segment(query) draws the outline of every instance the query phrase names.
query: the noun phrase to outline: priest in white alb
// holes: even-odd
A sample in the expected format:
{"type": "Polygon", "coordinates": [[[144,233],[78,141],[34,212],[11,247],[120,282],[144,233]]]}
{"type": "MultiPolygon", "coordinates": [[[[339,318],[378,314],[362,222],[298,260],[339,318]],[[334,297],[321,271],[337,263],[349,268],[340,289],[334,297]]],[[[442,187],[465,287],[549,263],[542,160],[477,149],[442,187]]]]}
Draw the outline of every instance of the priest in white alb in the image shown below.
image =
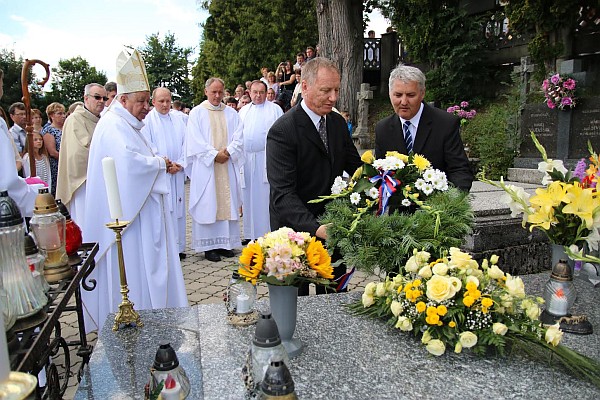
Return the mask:
{"type": "Polygon", "coordinates": [[[178,254],[177,240],[169,210],[169,186],[167,170],[171,163],[168,159],[156,154],[141,132],[144,125],[142,121],[149,111],[150,92],[143,60],[137,49],[130,54],[123,51],[117,60],[117,81],[118,91],[116,99],[97,125],[91,144],[89,156],[86,201],[86,240],[99,243],[99,251],[96,257],[96,266],[89,278],[98,281],[95,290],[88,292],[82,289],[87,331],[102,328],[108,313],[116,312],[121,301],[118,259],[114,232],[104,225],[114,221],[109,210],[102,160],[106,157],[114,158],[122,208],[121,221],[131,221],[123,232],[122,241],[125,267],[129,288],[129,298],[134,304],[135,310],[177,307],[184,307],[188,305],[181,266],[178,254]]]}
{"type": "Polygon", "coordinates": [[[61,200],[69,210],[72,220],[80,226],[85,238],[85,206],[87,171],[90,144],[101,113],[104,108],[106,96],[106,91],[102,85],[95,83],[90,83],[84,87],[84,106],[76,108],[74,112],[67,119],[64,124],[58,166],[58,174],[56,190],[56,198],[61,200]]]}
{"type": "Polygon", "coordinates": [[[224,82],[218,78],[209,78],[205,84],[206,100],[191,110],[187,124],[185,144],[185,169],[191,180],[190,187],[189,212],[193,219],[192,230],[192,246],[196,252],[204,251],[206,260],[215,262],[220,261],[222,257],[234,257],[233,249],[241,247],[239,224],[239,215],[242,202],[240,168],[243,162],[243,149],[242,124],[237,112],[221,102],[224,94],[224,82]]]}
{"type": "Polygon", "coordinates": [[[269,215],[269,203],[270,187],[267,179],[266,166],[266,140],[268,131],[273,124],[283,113],[282,108],[273,103],[266,101],[266,94],[267,86],[261,81],[257,80],[251,83],[250,95],[252,102],[241,109],[239,113],[243,123],[244,155],[245,161],[242,171],[243,177],[242,183],[243,201],[243,236],[245,240],[254,240],[271,231],[269,215]]]}

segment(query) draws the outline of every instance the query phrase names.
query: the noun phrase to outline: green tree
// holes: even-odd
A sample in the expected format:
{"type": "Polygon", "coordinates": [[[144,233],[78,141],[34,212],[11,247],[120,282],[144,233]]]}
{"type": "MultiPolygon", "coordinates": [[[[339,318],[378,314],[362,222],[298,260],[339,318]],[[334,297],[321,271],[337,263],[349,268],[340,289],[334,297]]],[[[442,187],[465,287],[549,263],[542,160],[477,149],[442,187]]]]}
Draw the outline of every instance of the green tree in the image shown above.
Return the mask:
{"type": "MultiPolygon", "coordinates": [[[[0,101],[0,105],[6,112],[12,103],[22,101],[22,94],[21,77],[24,61],[22,57],[17,58],[14,52],[6,49],[0,49],[0,67],[4,72],[4,95],[0,101]]],[[[34,84],[35,74],[30,72],[28,81],[32,107],[44,109],[46,104],[41,88],[34,84]]]]}
{"type": "Polygon", "coordinates": [[[145,46],[138,49],[143,56],[145,61],[150,85],[152,89],[163,86],[180,96],[180,100],[187,104],[192,104],[193,96],[190,77],[192,65],[190,62],[190,57],[193,51],[193,48],[184,48],[177,46],[175,36],[171,33],[167,33],[161,42],[158,32],[147,37],[145,46]]]}
{"type": "Polygon", "coordinates": [[[314,0],[308,1],[275,0],[267,1],[223,0],[201,1],[201,7],[209,11],[209,16],[203,25],[203,34],[198,61],[193,70],[194,82],[197,103],[202,100],[205,80],[212,76],[217,76],[225,80],[226,87],[233,89],[235,85],[248,80],[260,78],[260,68],[265,66],[272,70],[282,61],[287,59],[294,60],[297,52],[305,50],[306,46],[317,44],[318,34],[314,0]]]}
{"type": "Polygon", "coordinates": [[[59,102],[67,107],[74,102],[83,100],[84,88],[86,84],[93,83],[106,84],[107,78],[105,74],[89,64],[87,60],[84,59],[80,56],[72,58],[59,60],[58,67],[52,69],[53,76],[52,77],[51,92],[47,93],[48,102],[59,102]]]}

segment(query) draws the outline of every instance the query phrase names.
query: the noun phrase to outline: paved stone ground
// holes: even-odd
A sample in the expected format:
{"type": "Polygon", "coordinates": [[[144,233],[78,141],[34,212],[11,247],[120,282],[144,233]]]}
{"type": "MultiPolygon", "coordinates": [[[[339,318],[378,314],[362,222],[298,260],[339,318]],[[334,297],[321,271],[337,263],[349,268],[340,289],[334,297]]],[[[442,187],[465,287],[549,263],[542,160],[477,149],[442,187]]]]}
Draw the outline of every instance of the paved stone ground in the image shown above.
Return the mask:
{"type": "MultiPolygon", "coordinates": [[[[187,226],[187,243],[186,250],[187,258],[181,261],[189,305],[218,303],[223,301],[223,295],[236,263],[237,258],[224,259],[220,262],[211,262],[204,259],[204,252],[196,253],[189,247],[191,239],[191,219],[188,215],[187,226]]],[[[63,336],[68,340],[78,340],[77,319],[75,313],[65,313],[60,319],[63,331],[63,336]]],[[[77,372],[82,360],[72,350],[71,355],[71,369],[72,375],[69,379],[69,385],[63,399],[73,399],[77,388],[77,372]]],[[[349,284],[349,290],[362,290],[366,284],[374,278],[357,271],[353,276],[349,284]]],[[[266,285],[260,284],[257,289],[259,298],[267,296],[268,291],[266,285]]],[[[62,356],[55,360],[59,366],[59,373],[64,374],[64,360],[62,356]]],[[[94,345],[98,335],[94,332],[88,335],[89,344],[94,345]]],[[[189,184],[186,184],[186,190],[189,194],[189,184]]],[[[241,254],[238,249],[236,255],[241,254]]]]}

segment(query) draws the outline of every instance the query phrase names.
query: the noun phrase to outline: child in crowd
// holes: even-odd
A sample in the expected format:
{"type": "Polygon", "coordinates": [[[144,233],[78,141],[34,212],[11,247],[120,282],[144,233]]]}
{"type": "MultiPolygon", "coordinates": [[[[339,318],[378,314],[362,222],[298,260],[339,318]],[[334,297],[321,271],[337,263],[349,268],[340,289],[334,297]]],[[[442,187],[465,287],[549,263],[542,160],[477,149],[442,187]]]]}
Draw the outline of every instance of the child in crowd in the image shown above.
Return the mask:
{"type": "Polygon", "coordinates": [[[348,130],[351,138],[352,136],[353,126],[349,113],[346,111],[342,111],[340,114],[343,116],[347,123],[348,130]]]}
{"type": "MultiPolygon", "coordinates": [[[[33,132],[33,150],[35,161],[36,175],[50,187],[51,185],[51,177],[49,160],[47,151],[44,145],[43,138],[39,132],[33,132]]],[[[30,155],[26,152],[23,157],[23,167],[26,178],[27,177],[31,176],[30,161],[30,155]]]]}

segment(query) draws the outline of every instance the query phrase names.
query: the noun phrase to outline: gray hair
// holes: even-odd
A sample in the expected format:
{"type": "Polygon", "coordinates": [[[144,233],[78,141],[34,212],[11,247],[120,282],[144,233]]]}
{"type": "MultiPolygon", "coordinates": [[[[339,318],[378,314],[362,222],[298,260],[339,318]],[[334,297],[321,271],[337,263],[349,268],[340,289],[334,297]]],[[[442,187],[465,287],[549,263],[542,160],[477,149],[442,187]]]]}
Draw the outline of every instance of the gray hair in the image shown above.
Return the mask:
{"type": "Polygon", "coordinates": [[[326,58],[322,57],[317,57],[305,63],[302,67],[302,79],[306,81],[308,85],[312,85],[316,80],[318,73],[319,69],[330,69],[336,71],[340,75],[339,69],[337,65],[332,61],[326,58]]]}
{"type": "Polygon", "coordinates": [[[212,77],[208,79],[207,80],[205,83],[205,89],[207,89],[216,81],[222,84],[224,88],[224,81],[221,79],[216,77],[212,77]]]}
{"type": "Polygon", "coordinates": [[[87,84],[84,88],[84,96],[86,96],[90,95],[90,92],[93,87],[98,87],[104,89],[104,86],[97,83],[89,83],[91,84],[87,84]]]}
{"type": "Polygon", "coordinates": [[[117,90],[117,84],[114,82],[108,82],[104,85],[104,89],[108,92],[116,92],[117,90]]]}
{"type": "Polygon", "coordinates": [[[426,78],[422,71],[415,67],[405,65],[400,63],[395,69],[391,71],[389,79],[389,87],[391,91],[394,81],[411,82],[417,82],[420,90],[423,91],[425,90],[425,86],[426,78]]]}

